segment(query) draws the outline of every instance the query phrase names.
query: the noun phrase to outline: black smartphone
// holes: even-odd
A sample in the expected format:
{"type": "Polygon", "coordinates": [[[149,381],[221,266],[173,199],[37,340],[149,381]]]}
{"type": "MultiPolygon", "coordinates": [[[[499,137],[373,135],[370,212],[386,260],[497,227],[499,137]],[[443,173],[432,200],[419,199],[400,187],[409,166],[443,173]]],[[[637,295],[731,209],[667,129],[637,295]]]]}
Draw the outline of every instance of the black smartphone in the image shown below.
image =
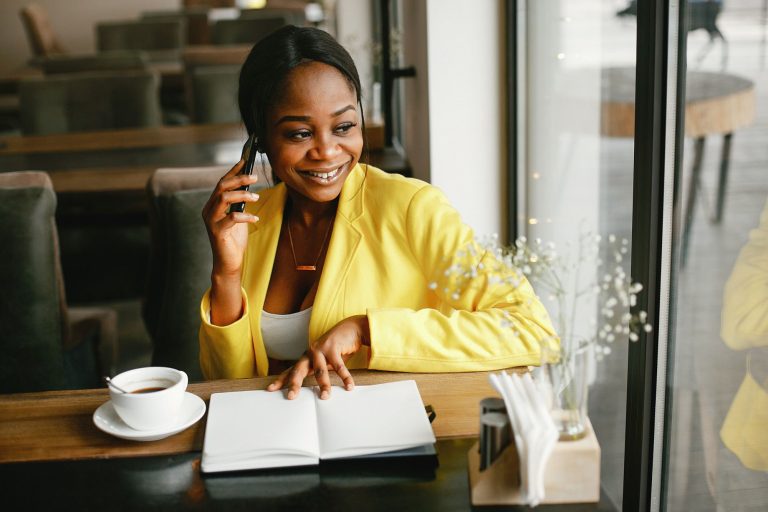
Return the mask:
{"type": "MultiPolygon", "coordinates": [[[[242,158],[245,162],[245,165],[239,174],[244,175],[251,175],[253,172],[257,150],[257,138],[252,134],[246,142],[243,149],[242,158]]],[[[232,203],[229,212],[243,212],[245,207],[245,202],[232,203]]],[[[241,187],[237,190],[248,190],[250,186],[245,186],[241,187]]]]}

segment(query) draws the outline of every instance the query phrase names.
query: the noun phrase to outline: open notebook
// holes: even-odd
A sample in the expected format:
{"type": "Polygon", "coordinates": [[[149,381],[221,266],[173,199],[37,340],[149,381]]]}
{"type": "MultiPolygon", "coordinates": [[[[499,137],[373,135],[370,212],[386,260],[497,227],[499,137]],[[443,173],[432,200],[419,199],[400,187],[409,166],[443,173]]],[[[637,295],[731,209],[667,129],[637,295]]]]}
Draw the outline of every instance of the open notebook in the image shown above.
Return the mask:
{"type": "Polygon", "coordinates": [[[315,389],[302,388],[297,399],[287,400],[282,392],[252,391],[217,393],[211,395],[201,466],[204,472],[213,472],[319,464],[320,459],[334,459],[367,456],[433,445],[435,438],[415,382],[409,380],[369,386],[356,386],[351,392],[335,386],[329,400],[320,400],[315,389]]]}

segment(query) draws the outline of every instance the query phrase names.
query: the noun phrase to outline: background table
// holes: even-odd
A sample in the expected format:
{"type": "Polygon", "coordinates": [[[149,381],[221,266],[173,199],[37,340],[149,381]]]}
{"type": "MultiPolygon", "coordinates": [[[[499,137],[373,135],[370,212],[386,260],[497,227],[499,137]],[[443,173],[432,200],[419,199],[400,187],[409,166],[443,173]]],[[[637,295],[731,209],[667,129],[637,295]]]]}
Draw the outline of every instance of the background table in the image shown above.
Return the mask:
{"type": "MultiPolygon", "coordinates": [[[[693,163],[689,179],[680,252],[683,265],[686,259],[697,194],[700,184],[700,177],[706,138],[712,135],[723,135],[723,144],[721,152],[715,210],[710,222],[719,223],[722,219],[733,135],[735,131],[753,123],[755,114],[755,89],[752,81],[742,77],[725,73],[697,71],[687,71],[686,76],[685,121],[685,135],[694,139],[693,163]]],[[[601,71],[601,134],[610,137],[634,137],[635,68],[606,68],[601,71]]]]}

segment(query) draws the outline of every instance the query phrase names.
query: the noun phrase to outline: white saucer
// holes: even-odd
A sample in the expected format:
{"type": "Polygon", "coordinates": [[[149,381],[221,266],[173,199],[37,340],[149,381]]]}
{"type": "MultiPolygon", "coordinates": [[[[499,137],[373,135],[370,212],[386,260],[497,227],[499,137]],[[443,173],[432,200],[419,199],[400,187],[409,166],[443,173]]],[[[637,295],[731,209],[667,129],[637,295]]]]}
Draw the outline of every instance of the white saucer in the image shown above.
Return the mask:
{"type": "Polygon", "coordinates": [[[195,394],[185,392],[184,399],[175,424],[165,429],[148,431],[139,431],[127,426],[117,414],[112,403],[108,401],[97,408],[93,415],[93,421],[96,427],[105,432],[119,438],[138,441],[152,441],[162,439],[183,431],[195,423],[204,415],[206,408],[204,401],[195,394]]]}

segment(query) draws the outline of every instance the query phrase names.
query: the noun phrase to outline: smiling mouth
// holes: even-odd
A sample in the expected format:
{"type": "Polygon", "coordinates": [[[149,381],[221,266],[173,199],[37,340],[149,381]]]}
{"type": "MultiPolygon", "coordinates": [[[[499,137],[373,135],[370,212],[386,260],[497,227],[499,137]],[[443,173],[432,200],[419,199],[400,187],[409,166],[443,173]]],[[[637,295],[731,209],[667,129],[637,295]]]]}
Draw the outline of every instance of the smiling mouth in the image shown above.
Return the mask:
{"type": "Polygon", "coordinates": [[[347,162],[334,169],[330,171],[325,172],[307,171],[299,171],[303,175],[309,177],[313,179],[313,181],[319,181],[322,183],[329,183],[335,180],[339,176],[341,175],[348,162],[347,162]]]}

